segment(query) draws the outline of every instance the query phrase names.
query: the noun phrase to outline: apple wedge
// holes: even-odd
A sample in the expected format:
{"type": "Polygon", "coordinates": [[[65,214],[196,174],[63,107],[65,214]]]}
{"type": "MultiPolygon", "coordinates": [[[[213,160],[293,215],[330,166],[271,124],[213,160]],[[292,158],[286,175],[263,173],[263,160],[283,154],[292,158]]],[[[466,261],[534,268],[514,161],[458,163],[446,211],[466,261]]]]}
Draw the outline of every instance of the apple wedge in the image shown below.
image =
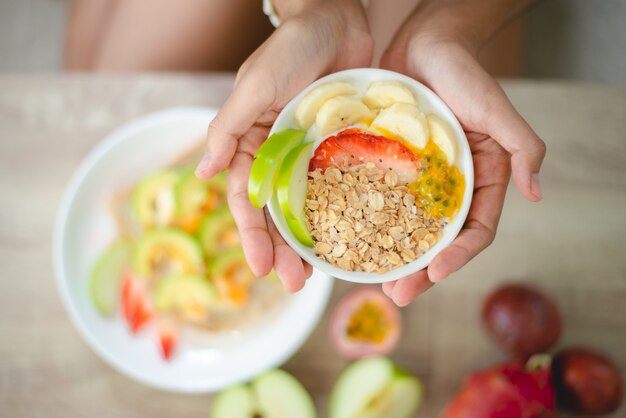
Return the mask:
{"type": "Polygon", "coordinates": [[[422,400],[423,392],[421,382],[415,377],[406,372],[401,370],[390,360],[384,357],[375,357],[356,361],[346,368],[337,381],[331,393],[329,405],[329,418],[410,418],[418,408],[422,400]]]}
{"type": "Polygon", "coordinates": [[[282,212],[286,219],[289,227],[294,236],[304,245],[312,247],[314,242],[307,228],[304,212],[308,187],[307,180],[309,162],[311,158],[313,143],[305,143],[297,146],[289,152],[284,159],[279,172],[276,187],[277,198],[282,212]]]}
{"type": "Polygon", "coordinates": [[[211,418],[254,418],[256,411],[256,403],[252,392],[247,385],[240,384],[232,386],[216,395],[212,403],[211,418]]]}
{"type": "Polygon", "coordinates": [[[275,369],[267,372],[258,377],[249,385],[235,385],[219,393],[214,399],[210,416],[212,418],[316,418],[317,414],[312,398],[306,390],[291,374],[279,369],[275,369]]]}
{"type": "Polygon", "coordinates": [[[97,262],[91,274],[90,281],[90,291],[93,302],[100,313],[104,315],[113,315],[118,305],[121,284],[124,272],[130,268],[130,245],[128,241],[121,239],[112,244],[109,248],[100,258],[97,262]]]}
{"type": "Polygon", "coordinates": [[[282,160],[293,148],[302,143],[306,135],[306,131],[291,129],[287,129],[275,133],[268,138],[261,146],[256,153],[249,177],[248,184],[248,193],[250,201],[255,207],[262,208],[271,197],[279,168],[282,160]]]}

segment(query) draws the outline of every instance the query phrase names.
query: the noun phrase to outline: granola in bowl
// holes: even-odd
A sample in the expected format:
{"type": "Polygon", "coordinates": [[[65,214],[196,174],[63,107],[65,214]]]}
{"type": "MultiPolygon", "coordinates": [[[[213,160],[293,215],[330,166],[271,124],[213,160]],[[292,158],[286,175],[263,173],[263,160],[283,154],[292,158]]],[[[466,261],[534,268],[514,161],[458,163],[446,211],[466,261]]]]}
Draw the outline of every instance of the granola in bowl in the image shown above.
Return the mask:
{"type": "Polygon", "coordinates": [[[310,177],[306,206],[307,225],[315,242],[314,250],[317,256],[345,270],[383,273],[389,270],[413,261],[423,254],[440,239],[445,221],[429,215],[419,207],[407,184],[399,184],[397,174],[392,171],[384,171],[370,162],[356,169],[350,167],[319,169],[309,173],[310,177]]]}

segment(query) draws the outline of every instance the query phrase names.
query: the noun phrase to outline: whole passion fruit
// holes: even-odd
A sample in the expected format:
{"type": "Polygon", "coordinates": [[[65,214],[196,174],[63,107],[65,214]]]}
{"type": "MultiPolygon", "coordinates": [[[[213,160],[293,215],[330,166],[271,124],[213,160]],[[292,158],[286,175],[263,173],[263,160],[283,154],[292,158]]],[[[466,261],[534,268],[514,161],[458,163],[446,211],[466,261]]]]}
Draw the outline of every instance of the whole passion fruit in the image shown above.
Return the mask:
{"type": "Polygon", "coordinates": [[[574,413],[585,415],[593,415],[606,414],[616,411],[622,403],[624,394],[624,382],[618,367],[606,356],[586,348],[570,348],[559,352],[554,359],[553,368],[553,375],[557,396],[557,404],[561,407],[574,413]]]}
{"type": "Polygon", "coordinates": [[[335,308],[331,316],[329,332],[331,341],[341,356],[348,359],[353,359],[377,355],[386,355],[395,348],[399,340],[401,332],[401,320],[399,310],[378,288],[362,286],[349,293],[341,299],[335,308]]]}
{"type": "Polygon", "coordinates": [[[482,312],[483,321],[489,333],[504,350],[520,357],[527,357],[533,354],[545,352],[556,342],[560,335],[562,323],[560,314],[554,302],[538,291],[530,287],[519,284],[509,284],[495,290],[485,300],[482,312]]]}

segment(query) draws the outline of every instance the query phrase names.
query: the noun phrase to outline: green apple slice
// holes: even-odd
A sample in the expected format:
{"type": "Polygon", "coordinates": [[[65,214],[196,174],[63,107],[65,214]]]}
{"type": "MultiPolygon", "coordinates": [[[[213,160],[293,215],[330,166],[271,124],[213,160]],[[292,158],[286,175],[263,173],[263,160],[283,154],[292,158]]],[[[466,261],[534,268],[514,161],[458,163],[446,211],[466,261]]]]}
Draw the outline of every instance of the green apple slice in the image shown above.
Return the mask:
{"type": "Polygon", "coordinates": [[[421,384],[417,378],[401,370],[390,360],[384,357],[375,357],[357,361],[348,366],[339,378],[332,391],[329,406],[329,418],[409,418],[414,414],[421,402],[423,393],[421,384]]]}
{"type": "Polygon", "coordinates": [[[195,274],[201,274],[204,269],[204,262],[202,249],[199,243],[190,235],[178,229],[170,228],[159,228],[144,233],[134,245],[132,256],[133,271],[141,278],[148,278],[178,273],[195,274]]]}
{"type": "Polygon", "coordinates": [[[128,241],[121,239],[112,244],[106,252],[99,258],[92,271],[90,279],[90,291],[93,302],[100,313],[104,315],[111,315],[115,312],[119,300],[120,290],[120,285],[124,271],[130,267],[130,245],[128,241]]]}
{"type": "Polygon", "coordinates": [[[254,397],[248,386],[240,384],[224,390],[215,397],[212,404],[211,418],[253,418],[256,410],[254,397]]]}
{"type": "Polygon", "coordinates": [[[305,220],[304,221],[303,217],[297,218],[286,217],[287,223],[291,231],[298,240],[304,245],[308,247],[313,247],[315,244],[311,236],[305,220]]]}
{"type": "Polygon", "coordinates": [[[275,369],[267,372],[258,377],[249,385],[236,385],[226,389],[218,394],[213,401],[210,418],[316,418],[317,414],[312,398],[303,386],[291,374],[279,369],[275,369]]]}
{"type": "Polygon", "coordinates": [[[315,408],[312,398],[299,381],[294,378],[291,374],[279,369],[274,369],[260,376],[253,382],[252,387],[258,406],[258,411],[263,418],[315,418],[317,414],[315,408]]]}
{"type": "Polygon", "coordinates": [[[173,223],[175,215],[175,203],[174,188],[181,176],[181,172],[173,169],[169,169],[154,173],[145,178],[138,183],[132,191],[131,200],[132,213],[136,220],[138,220],[144,228],[151,228],[157,226],[167,226],[173,223]]]}
{"type": "Polygon", "coordinates": [[[210,305],[218,299],[218,293],[214,286],[209,280],[202,276],[179,274],[175,274],[159,280],[155,287],[153,296],[155,309],[159,312],[166,313],[179,313],[186,317],[194,319],[205,315],[210,305]]]}
{"type": "Polygon", "coordinates": [[[291,129],[287,129],[275,133],[268,138],[261,146],[255,154],[255,159],[252,165],[248,183],[248,193],[251,203],[258,208],[262,208],[267,202],[271,196],[281,162],[290,151],[304,140],[306,133],[305,131],[291,129]]]}
{"type": "Polygon", "coordinates": [[[312,247],[314,243],[307,228],[304,212],[306,200],[308,183],[307,182],[308,168],[313,146],[312,142],[299,145],[288,153],[281,166],[276,185],[277,198],[281,209],[291,231],[302,244],[307,246],[312,247]]]}

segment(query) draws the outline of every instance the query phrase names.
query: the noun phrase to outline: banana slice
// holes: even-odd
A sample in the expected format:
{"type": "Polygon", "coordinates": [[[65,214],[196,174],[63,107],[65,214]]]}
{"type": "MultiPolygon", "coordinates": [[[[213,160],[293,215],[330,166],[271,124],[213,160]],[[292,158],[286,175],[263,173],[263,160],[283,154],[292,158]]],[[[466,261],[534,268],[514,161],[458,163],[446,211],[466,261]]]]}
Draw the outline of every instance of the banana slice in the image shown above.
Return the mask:
{"type": "Polygon", "coordinates": [[[316,116],[316,125],[320,135],[324,136],[330,133],[351,125],[363,120],[371,119],[373,116],[369,108],[359,100],[352,98],[343,96],[339,96],[330,99],[321,106],[316,116]]]}
{"type": "Polygon", "coordinates": [[[307,129],[315,122],[317,113],[325,102],[334,97],[341,96],[352,96],[358,92],[350,83],[338,81],[321,85],[312,90],[304,96],[298,105],[295,111],[295,120],[300,128],[307,129]]]}
{"type": "Polygon", "coordinates": [[[382,110],[374,120],[370,126],[384,135],[390,134],[405,140],[411,145],[420,149],[424,148],[428,140],[429,134],[428,122],[425,115],[414,104],[401,103],[397,103],[387,108],[382,110]]]}
{"type": "Polygon", "coordinates": [[[378,110],[387,108],[396,103],[405,103],[417,106],[418,104],[417,99],[409,88],[402,82],[395,80],[384,80],[371,83],[361,99],[371,110],[378,110]]]}
{"type": "Polygon", "coordinates": [[[427,117],[428,124],[430,132],[430,136],[433,141],[442,151],[447,156],[448,164],[453,166],[456,156],[455,136],[450,126],[444,120],[433,114],[429,114],[427,117]]]}

